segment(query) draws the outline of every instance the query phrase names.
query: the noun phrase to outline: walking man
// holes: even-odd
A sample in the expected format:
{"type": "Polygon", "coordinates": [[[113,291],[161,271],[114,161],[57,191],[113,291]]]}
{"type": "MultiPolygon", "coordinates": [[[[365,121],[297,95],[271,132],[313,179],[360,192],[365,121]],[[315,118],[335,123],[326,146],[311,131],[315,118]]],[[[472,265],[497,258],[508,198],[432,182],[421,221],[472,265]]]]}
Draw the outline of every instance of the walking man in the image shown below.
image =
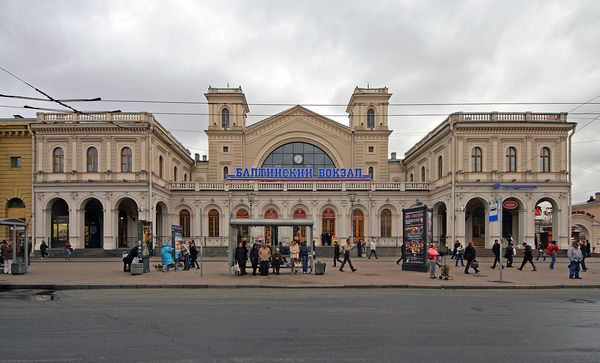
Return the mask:
{"type": "Polygon", "coordinates": [[[586,249],[588,259],[590,257],[591,257],[592,250],[591,249],[591,245],[588,239],[587,238],[585,243],[586,245],[586,249]]]}
{"type": "Polygon", "coordinates": [[[579,277],[580,263],[583,257],[579,246],[578,242],[573,242],[572,246],[568,249],[567,254],[568,258],[570,262],[569,269],[569,279],[581,279],[580,275],[579,277]]]}
{"type": "MultiPolygon", "coordinates": [[[[500,245],[497,239],[495,239],[492,249],[492,251],[495,257],[494,259],[493,266],[489,267],[492,269],[495,269],[496,265],[496,263],[500,264],[500,259],[501,246],[500,245]]],[[[500,265],[500,269],[502,266],[500,265]]]]}
{"type": "Polygon", "coordinates": [[[373,238],[370,244],[370,253],[368,257],[369,260],[373,254],[377,260],[378,258],[376,252],[376,245],[374,240],[373,238]]]}
{"type": "Polygon", "coordinates": [[[340,245],[339,245],[337,237],[334,237],[333,244],[334,242],[334,251],[333,266],[336,267],[336,262],[342,263],[342,261],[340,259],[340,245]]]}
{"type": "Polygon", "coordinates": [[[547,255],[551,257],[551,261],[549,267],[550,269],[554,269],[554,265],[556,260],[556,254],[558,250],[558,246],[556,245],[556,241],[551,241],[547,249],[547,255]]]}
{"type": "Polygon", "coordinates": [[[513,244],[509,242],[507,248],[506,247],[504,256],[507,260],[507,262],[506,267],[508,268],[512,267],[513,262],[514,250],[513,244]]]}
{"type": "Polygon", "coordinates": [[[354,248],[353,247],[351,243],[350,238],[347,238],[346,243],[344,247],[344,257],[341,267],[340,265],[339,271],[344,272],[343,268],[347,262],[350,267],[352,272],[355,272],[357,269],[353,267],[352,263],[350,259],[350,250],[354,248]]]}
{"type": "Polygon", "coordinates": [[[436,245],[435,243],[432,243],[427,251],[427,262],[430,278],[430,279],[434,279],[436,278],[435,273],[436,266],[439,253],[437,250],[436,245]]]}
{"type": "Polygon", "coordinates": [[[401,254],[400,258],[396,261],[396,264],[400,264],[400,262],[403,262],[405,255],[405,247],[404,242],[401,247],[401,254]]]}
{"type": "Polygon", "coordinates": [[[523,242],[524,250],[524,255],[522,263],[520,268],[517,268],[521,271],[527,262],[530,262],[533,267],[533,271],[537,271],[536,266],[534,265],[532,253],[532,248],[525,242],[523,242]]]}
{"type": "Polygon", "coordinates": [[[451,259],[455,259],[457,254],[458,248],[461,244],[457,239],[454,244],[452,255],[451,259]]]}
{"type": "Polygon", "coordinates": [[[582,257],[580,265],[583,272],[585,272],[587,271],[587,267],[585,261],[587,256],[587,252],[586,243],[582,241],[580,244],[580,250],[582,254],[582,257]]]}
{"type": "Polygon", "coordinates": [[[479,271],[477,267],[476,264],[472,263],[475,261],[476,257],[476,251],[474,247],[473,241],[470,241],[468,246],[466,247],[464,257],[467,261],[464,272],[465,274],[469,274],[469,273],[468,269],[472,267],[475,271],[477,274],[479,271]]]}
{"type": "Polygon", "coordinates": [[[536,261],[538,261],[540,257],[541,256],[542,256],[544,261],[545,261],[546,257],[545,251],[546,247],[544,243],[540,243],[538,247],[538,254],[536,258],[536,261]]]}

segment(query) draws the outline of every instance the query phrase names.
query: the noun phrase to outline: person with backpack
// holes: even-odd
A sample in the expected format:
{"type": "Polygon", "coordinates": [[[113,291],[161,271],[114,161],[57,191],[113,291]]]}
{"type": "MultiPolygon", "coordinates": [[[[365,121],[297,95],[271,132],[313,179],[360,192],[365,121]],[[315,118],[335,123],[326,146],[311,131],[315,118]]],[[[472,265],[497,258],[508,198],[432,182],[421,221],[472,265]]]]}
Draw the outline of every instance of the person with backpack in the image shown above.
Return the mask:
{"type": "Polygon", "coordinates": [[[475,271],[475,273],[479,273],[478,264],[476,261],[476,250],[475,250],[473,241],[470,241],[469,244],[465,250],[464,258],[467,260],[467,264],[466,264],[464,272],[465,274],[469,274],[469,268],[473,268],[475,271]]]}
{"type": "Polygon", "coordinates": [[[548,246],[547,249],[547,255],[551,257],[551,261],[549,267],[550,269],[554,269],[554,265],[556,261],[556,254],[558,251],[558,247],[556,243],[556,241],[551,241],[548,246]]]}

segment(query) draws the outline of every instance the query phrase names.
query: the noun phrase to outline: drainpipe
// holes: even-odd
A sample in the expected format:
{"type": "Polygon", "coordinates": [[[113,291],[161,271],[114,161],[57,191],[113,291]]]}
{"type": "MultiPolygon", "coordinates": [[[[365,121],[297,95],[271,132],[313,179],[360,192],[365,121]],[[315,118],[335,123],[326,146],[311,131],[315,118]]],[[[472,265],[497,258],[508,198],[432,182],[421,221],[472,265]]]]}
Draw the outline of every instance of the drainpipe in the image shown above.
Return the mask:
{"type": "Polygon", "coordinates": [[[31,128],[31,124],[28,124],[27,127],[29,134],[30,132],[32,147],[31,146],[32,154],[32,173],[31,204],[31,219],[30,217],[31,225],[31,235],[30,237],[32,241],[32,251],[35,250],[36,241],[35,226],[36,219],[35,216],[35,197],[34,188],[36,165],[36,159],[37,161],[36,153],[34,137],[34,133],[31,128]]]}
{"type": "Polygon", "coordinates": [[[574,129],[568,137],[568,182],[569,186],[568,201],[568,224],[567,239],[568,243],[567,244],[567,249],[571,243],[571,239],[572,217],[572,160],[571,153],[572,137],[576,131],[574,129]]]}
{"type": "Polygon", "coordinates": [[[452,246],[456,240],[456,204],[455,183],[456,169],[455,171],[456,165],[456,157],[455,136],[454,125],[452,121],[450,121],[450,130],[452,139],[451,144],[452,149],[451,154],[452,173],[451,184],[452,182],[451,188],[452,210],[452,240],[450,246],[452,246]]]}
{"type": "Polygon", "coordinates": [[[157,237],[156,236],[156,228],[155,213],[153,213],[152,202],[153,197],[152,192],[152,178],[153,180],[152,171],[152,140],[153,124],[151,120],[149,124],[148,141],[148,152],[147,150],[148,156],[147,161],[148,189],[148,199],[147,206],[149,215],[150,214],[148,219],[152,221],[153,236],[157,237]]]}

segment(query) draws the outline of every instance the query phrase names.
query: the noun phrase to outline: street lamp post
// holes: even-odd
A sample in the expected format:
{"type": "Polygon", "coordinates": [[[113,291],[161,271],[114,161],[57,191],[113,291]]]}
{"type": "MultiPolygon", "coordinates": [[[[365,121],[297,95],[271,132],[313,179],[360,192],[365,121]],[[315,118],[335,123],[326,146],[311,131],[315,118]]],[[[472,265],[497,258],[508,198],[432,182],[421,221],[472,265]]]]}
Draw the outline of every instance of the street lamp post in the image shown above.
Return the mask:
{"type": "Polygon", "coordinates": [[[351,233],[350,240],[350,244],[353,245],[354,241],[353,242],[354,237],[353,222],[353,209],[354,203],[356,199],[356,193],[353,192],[348,195],[350,202],[350,227],[351,233]]]}

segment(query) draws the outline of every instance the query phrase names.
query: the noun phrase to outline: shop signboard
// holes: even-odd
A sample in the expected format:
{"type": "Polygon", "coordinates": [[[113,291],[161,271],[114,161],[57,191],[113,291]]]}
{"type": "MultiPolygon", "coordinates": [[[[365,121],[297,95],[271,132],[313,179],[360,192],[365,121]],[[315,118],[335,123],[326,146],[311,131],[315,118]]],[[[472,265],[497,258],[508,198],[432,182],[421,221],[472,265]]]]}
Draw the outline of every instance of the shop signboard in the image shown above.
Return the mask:
{"type": "Polygon", "coordinates": [[[321,168],[317,169],[309,168],[236,168],[235,173],[227,175],[227,180],[242,180],[277,181],[285,180],[294,181],[294,180],[303,181],[313,180],[320,181],[372,181],[371,175],[363,173],[361,168],[321,168]]]}
{"type": "Polygon", "coordinates": [[[426,252],[432,240],[432,209],[428,209],[425,205],[417,205],[403,210],[403,240],[404,258],[402,266],[402,270],[427,272],[427,267],[426,252]]]}

